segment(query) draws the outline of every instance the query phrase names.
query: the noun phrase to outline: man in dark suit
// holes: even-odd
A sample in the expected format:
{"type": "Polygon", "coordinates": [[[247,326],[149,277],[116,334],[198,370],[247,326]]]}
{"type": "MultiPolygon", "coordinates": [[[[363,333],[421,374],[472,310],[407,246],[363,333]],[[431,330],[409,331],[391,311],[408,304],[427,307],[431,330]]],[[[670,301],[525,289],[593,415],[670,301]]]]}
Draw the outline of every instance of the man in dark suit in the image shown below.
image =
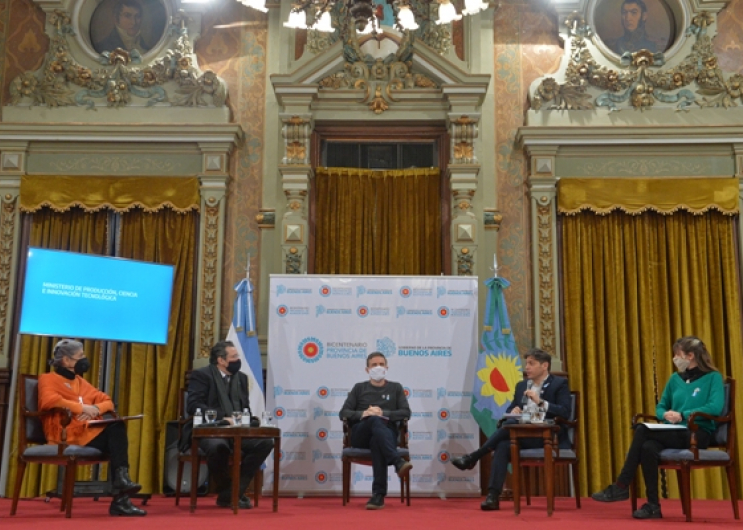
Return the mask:
{"type": "MultiPolygon", "coordinates": [[[[570,393],[566,379],[550,374],[552,356],[541,349],[531,349],[524,355],[525,365],[524,371],[527,379],[519,382],[516,386],[514,399],[508,408],[507,413],[521,414],[523,408],[530,411],[538,408],[545,411],[547,420],[559,416],[565,418],[569,417],[571,405],[570,393]]],[[[507,429],[498,428],[479,449],[472,453],[451,460],[452,464],[461,470],[473,469],[480,458],[490,451],[494,452],[492,461],[488,495],[481,505],[481,510],[499,510],[499,498],[505,479],[510,458],[510,436],[507,429]]],[[[539,438],[527,438],[520,441],[521,448],[543,448],[543,440],[539,438]]],[[[567,431],[563,427],[558,435],[560,448],[570,448],[567,431]]],[[[514,418],[507,422],[518,422],[514,418]]]]}
{"type": "MultiPolygon", "coordinates": [[[[199,408],[203,413],[208,409],[216,410],[218,419],[233,423],[232,412],[247,409],[250,417],[248,385],[248,377],[240,371],[241,363],[239,354],[231,341],[223,341],[215,344],[210,351],[210,365],[192,372],[189,380],[187,410],[192,417],[199,408]]],[[[231,474],[228,466],[232,440],[204,438],[200,442],[198,447],[206,453],[207,463],[211,478],[215,483],[218,494],[216,502],[218,506],[231,508],[231,474]]],[[[265,439],[248,439],[242,441],[241,456],[239,508],[252,509],[251,501],[244,493],[256,472],[273,448],[273,441],[265,439]]],[[[184,429],[184,439],[179,447],[190,446],[191,429],[184,429]]]]}

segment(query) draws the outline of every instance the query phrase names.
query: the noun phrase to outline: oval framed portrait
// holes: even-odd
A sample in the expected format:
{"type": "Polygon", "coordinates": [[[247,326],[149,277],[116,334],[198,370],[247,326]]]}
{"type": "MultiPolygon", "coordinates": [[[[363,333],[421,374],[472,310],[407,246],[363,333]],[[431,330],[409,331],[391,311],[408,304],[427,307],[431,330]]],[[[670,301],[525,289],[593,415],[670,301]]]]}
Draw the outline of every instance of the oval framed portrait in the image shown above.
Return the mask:
{"type": "Polygon", "coordinates": [[[593,0],[589,6],[589,24],[594,30],[599,46],[604,52],[608,52],[616,58],[627,52],[634,52],[645,49],[654,53],[659,52],[668,54],[674,50],[683,38],[687,15],[683,0],[593,0]]]}
{"type": "Polygon", "coordinates": [[[155,49],[165,35],[168,17],[167,9],[163,0],[102,0],[95,7],[90,18],[89,29],[89,41],[92,48],[99,54],[121,48],[130,52],[137,50],[141,56],[155,49]]]}

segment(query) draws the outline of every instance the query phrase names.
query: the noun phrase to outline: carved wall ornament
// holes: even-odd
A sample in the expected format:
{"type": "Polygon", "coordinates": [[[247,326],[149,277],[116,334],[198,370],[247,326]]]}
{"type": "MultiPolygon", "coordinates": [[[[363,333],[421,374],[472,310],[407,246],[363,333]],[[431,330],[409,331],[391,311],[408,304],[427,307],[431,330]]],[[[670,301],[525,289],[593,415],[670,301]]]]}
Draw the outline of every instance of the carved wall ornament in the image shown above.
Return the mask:
{"type": "Polygon", "coordinates": [[[201,309],[200,336],[201,342],[198,357],[204,358],[208,357],[214,340],[214,331],[217,325],[215,321],[216,311],[216,295],[218,287],[216,283],[218,256],[218,230],[220,214],[219,204],[207,206],[204,211],[205,217],[204,249],[202,265],[201,309]]]}
{"type": "Polygon", "coordinates": [[[478,126],[479,120],[468,116],[462,116],[450,121],[451,152],[452,162],[458,164],[472,164],[477,162],[474,146],[474,141],[478,136],[478,126]]]}
{"type": "Polygon", "coordinates": [[[309,165],[309,142],[311,137],[312,127],[310,118],[295,116],[282,119],[282,135],[284,139],[285,153],[282,162],[287,165],[297,164],[300,165],[309,165]]]}
{"type": "Polygon", "coordinates": [[[7,194],[2,202],[2,229],[0,232],[0,351],[6,351],[6,327],[8,316],[8,309],[9,299],[11,295],[10,283],[13,266],[12,256],[14,245],[14,240],[15,226],[17,214],[17,196],[7,194]]]}
{"type": "Polygon", "coordinates": [[[554,277],[555,257],[553,251],[553,216],[549,198],[542,196],[538,202],[537,208],[538,254],[537,259],[538,265],[537,269],[539,290],[539,317],[540,335],[542,347],[548,351],[553,351],[555,347],[556,316],[554,310],[555,305],[556,287],[554,283],[554,277]]]}
{"type": "Polygon", "coordinates": [[[458,275],[463,276],[469,276],[473,274],[474,266],[474,255],[470,252],[469,248],[461,248],[457,253],[457,269],[458,275]]]}
{"type": "Polygon", "coordinates": [[[343,69],[320,80],[319,87],[326,90],[351,89],[365,91],[359,102],[368,103],[371,111],[378,115],[388,109],[390,104],[396,101],[395,92],[405,90],[427,88],[431,89],[438,88],[436,82],[424,75],[412,71],[412,58],[414,38],[412,33],[406,33],[401,42],[397,51],[384,58],[377,58],[363,53],[355,36],[345,41],[344,54],[346,61],[343,69]]]}
{"type": "Polygon", "coordinates": [[[503,215],[499,211],[495,210],[485,209],[483,213],[483,223],[485,229],[494,229],[497,231],[499,231],[501,224],[503,220],[503,215]]]}
{"type": "Polygon", "coordinates": [[[287,274],[302,274],[302,254],[297,247],[291,247],[288,251],[286,256],[285,265],[285,270],[287,274]]]}
{"type": "Polygon", "coordinates": [[[261,213],[257,214],[255,219],[258,224],[260,228],[275,228],[276,216],[274,210],[262,210],[261,213]]]}
{"type": "Polygon", "coordinates": [[[738,106],[736,102],[742,102],[743,76],[736,73],[726,78],[718,65],[711,38],[706,31],[715,21],[715,16],[703,10],[692,18],[691,24],[686,31],[686,37],[695,39],[690,53],[673,66],[665,69],[666,59],[663,53],[652,53],[647,50],[640,50],[634,53],[626,52],[620,57],[620,67],[615,69],[602,66],[593,56],[588,42],[594,33],[580,14],[574,13],[564,21],[571,43],[570,56],[562,83],[552,77],[543,78],[532,95],[531,103],[533,110],[550,110],[554,109],[583,110],[606,106],[611,112],[625,107],[646,110],[655,106],[674,107],[679,110],[688,110],[693,104],[702,108],[738,106]]]}
{"type": "Polygon", "coordinates": [[[224,106],[227,94],[226,85],[210,70],[202,72],[195,66],[196,60],[186,26],[189,19],[182,12],[172,18],[168,31],[174,42],[173,48],[165,51],[162,57],[143,67],[132,67],[142,59],[137,52],[130,53],[119,48],[109,52],[103,52],[98,59],[103,68],[91,69],[77,63],[71,55],[68,39],[75,36],[69,13],[56,9],[49,17],[49,26],[54,28],[50,38],[50,45],[41,68],[35,72],[27,71],[15,78],[10,85],[10,106],[26,103],[51,107],[66,106],[83,106],[94,110],[97,100],[105,101],[108,107],[123,107],[129,104],[133,97],[147,99],[146,106],[167,102],[172,106],[224,106]]]}

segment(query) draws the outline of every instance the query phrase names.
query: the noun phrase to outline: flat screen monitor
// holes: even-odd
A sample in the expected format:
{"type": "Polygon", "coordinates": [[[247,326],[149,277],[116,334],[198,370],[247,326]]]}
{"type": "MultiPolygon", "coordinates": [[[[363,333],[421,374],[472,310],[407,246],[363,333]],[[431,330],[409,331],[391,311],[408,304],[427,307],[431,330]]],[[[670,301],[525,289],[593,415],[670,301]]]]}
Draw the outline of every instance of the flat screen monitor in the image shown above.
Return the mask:
{"type": "Polygon", "coordinates": [[[167,344],[174,275],[174,266],[132,260],[29,247],[27,257],[19,333],[26,334],[142,343],[167,344]]]}

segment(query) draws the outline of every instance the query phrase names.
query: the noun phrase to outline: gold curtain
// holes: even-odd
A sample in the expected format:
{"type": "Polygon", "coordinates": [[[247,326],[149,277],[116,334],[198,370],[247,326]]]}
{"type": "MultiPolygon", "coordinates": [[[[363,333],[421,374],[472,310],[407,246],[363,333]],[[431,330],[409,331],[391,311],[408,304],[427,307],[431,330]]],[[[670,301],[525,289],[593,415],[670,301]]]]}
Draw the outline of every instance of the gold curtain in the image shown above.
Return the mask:
{"type": "MultiPolygon", "coordinates": [[[[119,389],[118,411],[123,414],[145,414],[145,420],[127,423],[131,475],[143,485],[143,492],[159,492],[162,484],[164,440],[166,421],[177,416],[177,401],[183,375],[189,367],[190,345],[192,341],[196,242],[197,212],[177,213],[168,207],[153,214],[137,208],[122,215],[120,257],[175,265],[175,277],[167,346],[124,344],[123,348],[119,389]]],[[[32,215],[30,245],[35,246],[104,255],[106,251],[107,210],[89,213],[75,207],[61,214],[44,207],[32,215]]],[[[19,373],[38,374],[46,372],[53,345],[58,338],[22,336],[19,373]]],[[[56,467],[31,465],[27,469],[21,497],[36,497],[56,488],[56,467]]],[[[102,358],[101,341],[85,341],[85,350],[93,365],[87,377],[96,386],[102,358]]],[[[7,494],[11,496],[15,481],[16,455],[11,456],[7,494]]],[[[80,470],[78,479],[90,478],[90,468],[80,470]]],[[[17,448],[17,415],[11,447],[17,448]]],[[[50,319],[54,313],[50,307],[50,319]]]]}
{"type": "MultiPolygon", "coordinates": [[[[699,336],[707,345],[721,374],[743,381],[739,264],[736,243],[736,217],[724,215],[716,210],[700,215],[682,212],[666,216],[651,212],[633,216],[620,212],[602,216],[586,212],[561,218],[566,360],[572,388],[583,395],[581,454],[581,491],[589,494],[610,484],[619,473],[632,437],[629,425],[633,414],[639,412],[654,412],[656,401],[673,371],[671,347],[676,338],[692,334],[699,336]]],[[[723,472],[716,470],[694,471],[692,496],[717,499],[729,496],[723,472]]],[[[669,473],[667,482],[671,495],[678,497],[676,477],[669,473]]],[[[737,429],[737,446],[742,447],[743,429],[737,429]]],[[[743,411],[738,407],[737,424],[743,425],[743,411]]]]}
{"type": "MultiPolygon", "coordinates": [[[[78,208],[72,208],[69,212],[59,213],[45,208],[34,214],[31,222],[29,241],[30,246],[60,250],[105,255],[106,251],[107,212],[88,213],[78,208]]],[[[38,375],[49,371],[48,363],[55,343],[62,337],[47,337],[22,335],[20,348],[19,373],[23,374],[38,375]]],[[[21,497],[35,497],[47,491],[56,489],[57,467],[32,464],[27,466],[25,477],[21,493],[21,497]]],[[[91,369],[85,377],[94,385],[98,385],[101,368],[102,350],[100,341],[84,341],[86,353],[91,362],[91,369]]],[[[11,454],[6,495],[12,495],[16,474],[16,451],[18,447],[18,414],[15,414],[11,447],[11,454]]],[[[89,479],[91,468],[87,467],[79,470],[78,479],[89,479]]],[[[54,318],[54,309],[49,307],[49,318],[54,318]]]]}
{"type": "Polygon", "coordinates": [[[571,178],[561,180],[558,189],[558,211],[568,215],[577,213],[582,210],[589,210],[595,213],[604,214],[617,210],[633,214],[651,210],[661,213],[671,213],[681,210],[699,214],[714,209],[730,215],[736,214],[738,210],[739,183],[737,178],[706,178],[660,179],[656,178],[608,179],[585,179],[571,178]]]}
{"type": "Polygon", "coordinates": [[[79,207],[88,212],[107,209],[122,213],[137,207],[149,212],[159,211],[166,208],[181,212],[198,210],[200,202],[198,178],[168,177],[105,177],[67,176],[23,176],[21,180],[20,197],[20,210],[27,213],[35,212],[45,207],[60,212],[66,211],[73,207],[79,207]]]}
{"type": "Polygon", "coordinates": [[[189,368],[194,322],[194,299],[197,214],[193,212],[180,214],[168,209],[153,214],[137,209],[122,216],[120,257],[176,265],[167,345],[123,344],[118,408],[123,415],[144,413],[145,419],[128,423],[130,472],[142,484],[144,492],[160,492],[164,473],[163,459],[167,421],[177,418],[178,389],[183,385],[183,375],[189,368]]]}
{"type": "Polygon", "coordinates": [[[314,272],[318,274],[370,274],[437,275],[442,272],[441,191],[439,170],[435,168],[381,171],[345,168],[317,168],[315,172],[315,197],[316,212],[314,272]]]}

